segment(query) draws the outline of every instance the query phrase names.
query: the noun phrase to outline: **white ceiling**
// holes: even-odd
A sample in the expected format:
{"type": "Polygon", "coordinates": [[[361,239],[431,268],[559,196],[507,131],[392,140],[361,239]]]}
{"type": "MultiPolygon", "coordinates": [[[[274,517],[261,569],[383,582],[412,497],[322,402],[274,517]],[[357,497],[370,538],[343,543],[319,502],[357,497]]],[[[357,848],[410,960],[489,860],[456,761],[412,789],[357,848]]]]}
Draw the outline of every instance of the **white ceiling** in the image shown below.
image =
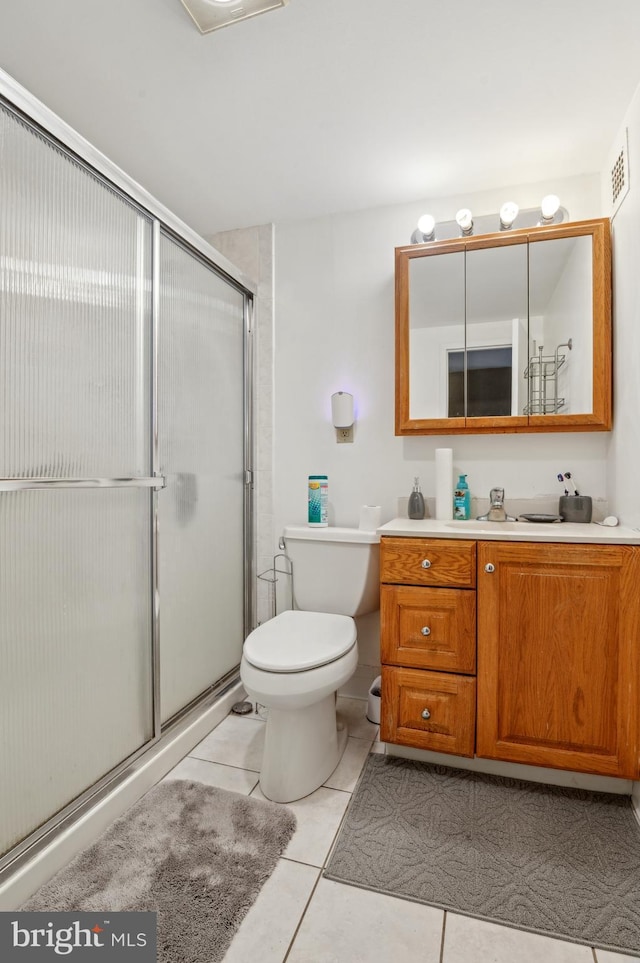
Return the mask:
{"type": "Polygon", "coordinates": [[[640,3],[636,0],[381,0],[293,0],[285,7],[202,37],[179,0],[0,0],[0,66],[15,78],[200,233],[496,188],[600,171],[640,77],[640,3]]]}

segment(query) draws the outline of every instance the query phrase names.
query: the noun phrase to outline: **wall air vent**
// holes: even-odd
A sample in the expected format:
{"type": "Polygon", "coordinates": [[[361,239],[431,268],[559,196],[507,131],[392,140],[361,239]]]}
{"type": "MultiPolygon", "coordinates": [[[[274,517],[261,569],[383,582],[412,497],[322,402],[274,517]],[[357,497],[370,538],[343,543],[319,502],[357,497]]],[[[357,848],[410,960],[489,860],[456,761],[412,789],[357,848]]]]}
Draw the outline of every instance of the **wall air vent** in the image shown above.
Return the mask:
{"type": "Polygon", "coordinates": [[[611,217],[616,213],[629,190],[629,173],[627,128],[624,128],[620,136],[614,144],[609,159],[608,167],[610,171],[609,192],[611,207],[611,217]]]}
{"type": "Polygon", "coordinates": [[[290,0],[181,0],[183,4],[201,33],[205,34],[229,25],[240,20],[244,20],[275,9],[285,6],[290,0]]]}

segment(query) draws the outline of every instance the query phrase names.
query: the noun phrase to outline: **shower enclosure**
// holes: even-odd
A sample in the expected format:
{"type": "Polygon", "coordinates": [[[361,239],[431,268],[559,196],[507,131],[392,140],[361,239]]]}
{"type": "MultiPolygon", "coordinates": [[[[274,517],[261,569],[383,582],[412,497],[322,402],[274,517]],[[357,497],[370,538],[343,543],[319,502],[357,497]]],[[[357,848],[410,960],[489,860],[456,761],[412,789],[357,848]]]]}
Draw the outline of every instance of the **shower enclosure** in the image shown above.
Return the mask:
{"type": "Polygon", "coordinates": [[[160,738],[163,730],[235,676],[245,635],[252,624],[250,349],[252,286],[200,239],[13,82],[0,73],[0,813],[0,870],[7,867],[160,738]]]}

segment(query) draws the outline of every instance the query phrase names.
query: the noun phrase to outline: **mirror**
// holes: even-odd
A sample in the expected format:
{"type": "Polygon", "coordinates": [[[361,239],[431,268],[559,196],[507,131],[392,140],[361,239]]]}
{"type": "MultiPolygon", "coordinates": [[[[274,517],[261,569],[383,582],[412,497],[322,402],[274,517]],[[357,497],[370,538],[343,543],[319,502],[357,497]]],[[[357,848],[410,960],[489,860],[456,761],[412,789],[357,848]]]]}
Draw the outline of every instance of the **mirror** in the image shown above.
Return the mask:
{"type": "Polygon", "coordinates": [[[440,434],[460,432],[586,430],[608,430],[611,426],[611,292],[609,219],[590,221],[435,242],[396,249],[396,434],[440,434]]]}

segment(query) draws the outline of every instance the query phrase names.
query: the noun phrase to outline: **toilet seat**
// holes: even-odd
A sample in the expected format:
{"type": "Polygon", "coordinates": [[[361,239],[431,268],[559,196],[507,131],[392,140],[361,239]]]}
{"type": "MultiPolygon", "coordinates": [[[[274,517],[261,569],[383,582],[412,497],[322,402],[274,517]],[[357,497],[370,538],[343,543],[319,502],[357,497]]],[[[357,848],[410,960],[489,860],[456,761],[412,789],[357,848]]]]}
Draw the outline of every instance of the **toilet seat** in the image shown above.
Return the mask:
{"type": "Polygon", "coordinates": [[[351,650],[356,643],[356,628],[354,620],[348,616],[325,613],[291,610],[282,613],[255,629],[246,639],[243,650],[246,661],[258,669],[273,673],[299,672],[324,666],[342,657],[351,650]]]}

